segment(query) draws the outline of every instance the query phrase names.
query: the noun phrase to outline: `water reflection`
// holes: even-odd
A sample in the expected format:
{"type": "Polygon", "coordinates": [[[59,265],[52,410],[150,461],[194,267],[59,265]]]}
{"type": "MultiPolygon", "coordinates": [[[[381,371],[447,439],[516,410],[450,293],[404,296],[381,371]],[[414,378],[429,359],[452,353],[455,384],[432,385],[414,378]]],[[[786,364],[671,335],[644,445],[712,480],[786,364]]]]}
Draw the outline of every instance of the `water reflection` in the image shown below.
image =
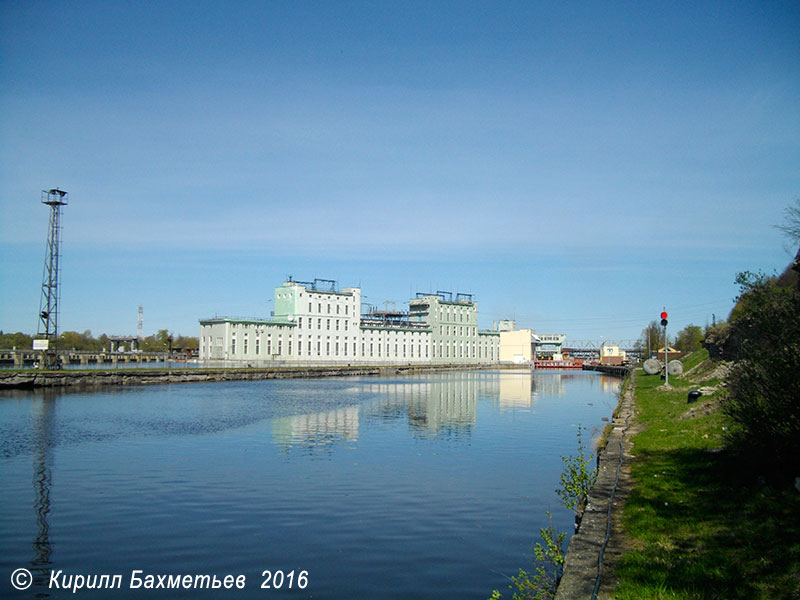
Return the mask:
{"type": "Polygon", "coordinates": [[[469,435],[473,426],[477,423],[477,381],[462,379],[431,384],[425,394],[416,393],[406,397],[408,421],[411,430],[422,436],[432,435],[436,436],[445,435],[450,436],[464,434],[469,435]]]}
{"type": "Polygon", "coordinates": [[[570,381],[578,379],[584,380],[587,377],[581,371],[551,372],[547,372],[537,371],[534,392],[536,396],[559,397],[563,397],[567,395],[567,385],[570,381]]]}
{"type": "Polygon", "coordinates": [[[618,377],[614,377],[607,375],[603,374],[599,377],[601,389],[606,393],[612,394],[616,394],[619,390],[620,386],[620,380],[618,377]]]}
{"type": "Polygon", "coordinates": [[[286,450],[294,446],[301,446],[313,452],[318,450],[329,451],[333,445],[340,441],[357,441],[359,428],[359,417],[360,407],[356,405],[327,411],[277,418],[272,421],[271,431],[274,441],[279,444],[286,450]]]}
{"type": "Polygon", "coordinates": [[[490,393],[497,385],[496,376],[488,377],[472,373],[466,375],[462,374],[456,375],[449,374],[430,380],[408,380],[377,383],[365,386],[373,393],[378,394],[382,397],[369,407],[370,414],[384,421],[402,419],[406,421],[410,429],[418,437],[461,437],[470,435],[473,427],[477,422],[477,404],[479,393],[490,393]]]}
{"type": "Polygon", "coordinates": [[[532,375],[530,371],[514,371],[510,372],[504,372],[499,374],[498,404],[500,409],[504,410],[519,408],[527,408],[532,407],[534,386],[532,375]]]}
{"type": "Polygon", "coordinates": [[[52,549],[50,538],[49,516],[51,507],[51,489],[52,485],[51,462],[51,450],[54,444],[55,400],[56,394],[51,393],[32,403],[32,436],[35,449],[33,455],[33,475],[34,509],[37,525],[37,531],[33,543],[33,558],[31,562],[34,585],[43,589],[47,584],[50,570],[52,549]]]}
{"type": "MultiPolygon", "coordinates": [[[[361,395],[361,405],[320,412],[316,412],[274,419],[271,430],[274,441],[286,451],[292,447],[302,447],[311,452],[331,453],[338,441],[358,441],[359,422],[361,418],[374,419],[384,422],[404,422],[415,436],[425,438],[468,438],[477,424],[478,398],[498,398],[497,405],[501,409],[531,407],[535,380],[530,371],[502,371],[504,372],[450,373],[439,374],[434,378],[425,377],[384,380],[363,380],[359,386],[349,388],[344,392],[361,395]],[[372,396],[373,401],[362,401],[372,396]]],[[[564,387],[557,375],[545,384],[545,393],[553,393],[555,380],[557,386],[564,387]]]]}
{"type": "MultiPolygon", "coordinates": [[[[558,457],[573,451],[575,422],[593,427],[611,410],[605,406],[619,381],[593,373],[580,375],[484,371],[424,374],[413,377],[280,381],[163,386],[73,395],[29,393],[18,397],[0,394],[0,475],[4,490],[4,521],[10,534],[0,536],[0,549],[7,564],[28,565],[40,594],[72,595],[46,589],[50,570],[113,572],[143,566],[170,572],[260,573],[266,565],[314,565],[315,597],[432,598],[448,596],[475,597],[503,583],[491,573],[511,572],[529,550],[531,532],[544,525],[538,519],[550,505],[562,463],[558,457]]],[[[144,598],[143,590],[117,590],[119,597],[144,598]]],[[[257,585],[236,595],[244,599],[260,597],[257,585]]],[[[562,529],[571,526],[571,513],[556,524],[562,529]]],[[[0,597],[9,587],[8,576],[0,585],[0,597]]]]}
{"type": "MultiPolygon", "coordinates": [[[[273,441],[287,451],[293,447],[302,447],[310,453],[331,453],[338,442],[357,442],[361,417],[386,422],[405,421],[415,436],[432,437],[469,436],[477,421],[478,398],[480,394],[496,395],[499,381],[497,374],[466,374],[460,373],[429,379],[423,378],[374,381],[366,380],[359,386],[345,390],[349,394],[359,394],[362,404],[326,411],[303,414],[273,419],[271,429],[273,441]]],[[[530,373],[526,385],[530,396],[530,373]]]]}

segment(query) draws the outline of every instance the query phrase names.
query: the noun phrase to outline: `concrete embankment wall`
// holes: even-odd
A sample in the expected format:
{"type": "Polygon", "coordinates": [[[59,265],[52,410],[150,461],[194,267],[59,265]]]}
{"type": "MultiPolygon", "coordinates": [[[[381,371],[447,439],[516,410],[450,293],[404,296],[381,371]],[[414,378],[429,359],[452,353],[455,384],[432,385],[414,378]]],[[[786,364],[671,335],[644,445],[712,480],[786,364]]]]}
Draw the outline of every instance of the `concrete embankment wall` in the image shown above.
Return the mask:
{"type": "Polygon", "coordinates": [[[629,366],[596,365],[590,365],[584,364],[582,368],[585,370],[596,371],[621,377],[624,377],[632,371],[633,367],[629,366]]]}
{"type": "MultiPolygon", "coordinates": [[[[578,531],[572,536],[566,553],[563,574],[555,596],[556,600],[590,599],[603,575],[602,559],[610,531],[609,519],[624,499],[618,485],[618,478],[625,461],[625,454],[630,449],[630,437],[626,435],[633,412],[633,384],[625,390],[614,413],[612,428],[605,447],[598,454],[598,473],[596,481],[589,493],[587,506],[582,516],[578,531]]],[[[596,366],[589,369],[620,376],[626,375],[631,371],[628,367],[596,366]]]]}
{"type": "Polygon", "coordinates": [[[306,367],[238,368],[135,369],[38,371],[33,370],[0,372],[0,389],[23,389],[65,387],[92,387],[112,385],[139,385],[202,382],[233,381],[252,381],[269,379],[391,375],[420,372],[489,368],[472,365],[407,365],[409,366],[306,367]]]}

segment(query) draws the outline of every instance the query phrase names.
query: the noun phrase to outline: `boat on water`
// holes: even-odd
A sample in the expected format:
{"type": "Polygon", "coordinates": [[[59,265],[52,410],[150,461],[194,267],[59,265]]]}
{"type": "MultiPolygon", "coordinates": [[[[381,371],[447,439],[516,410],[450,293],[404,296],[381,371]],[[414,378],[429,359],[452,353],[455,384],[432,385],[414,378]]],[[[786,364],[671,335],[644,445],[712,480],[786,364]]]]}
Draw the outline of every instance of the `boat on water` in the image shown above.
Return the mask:
{"type": "Polygon", "coordinates": [[[582,369],[584,361],[582,358],[564,358],[562,359],[535,359],[533,362],[534,369],[582,369]]]}

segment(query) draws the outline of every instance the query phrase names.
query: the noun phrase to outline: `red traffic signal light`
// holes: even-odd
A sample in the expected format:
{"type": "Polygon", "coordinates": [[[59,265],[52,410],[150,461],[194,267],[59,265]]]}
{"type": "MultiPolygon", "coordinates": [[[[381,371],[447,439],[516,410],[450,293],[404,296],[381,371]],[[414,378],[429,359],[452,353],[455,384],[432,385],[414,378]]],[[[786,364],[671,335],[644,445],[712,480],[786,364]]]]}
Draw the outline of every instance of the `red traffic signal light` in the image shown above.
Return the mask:
{"type": "Polygon", "coordinates": [[[668,317],[668,316],[667,312],[662,312],[661,315],[661,319],[667,319],[668,317]]]}

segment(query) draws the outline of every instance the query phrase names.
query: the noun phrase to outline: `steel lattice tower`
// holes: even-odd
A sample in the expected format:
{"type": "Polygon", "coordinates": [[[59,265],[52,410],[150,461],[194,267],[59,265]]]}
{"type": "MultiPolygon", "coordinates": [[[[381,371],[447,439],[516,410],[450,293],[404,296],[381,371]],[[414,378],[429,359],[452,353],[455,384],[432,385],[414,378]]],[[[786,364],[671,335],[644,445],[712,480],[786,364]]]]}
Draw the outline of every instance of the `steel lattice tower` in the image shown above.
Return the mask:
{"type": "Polygon", "coordinates": [[[59,266],[61,231],[61,207],[68,204],[68,193],[56,188],[48,191],[42,191],[41,198],[42,203],[50,206],[50,215],[48,235],[43,271],[37,338],[47,340],[45,351],[41,366],[45,368],[57,366],[57,353],[59,302],[59,278],[60,270],[59,266]]]}

